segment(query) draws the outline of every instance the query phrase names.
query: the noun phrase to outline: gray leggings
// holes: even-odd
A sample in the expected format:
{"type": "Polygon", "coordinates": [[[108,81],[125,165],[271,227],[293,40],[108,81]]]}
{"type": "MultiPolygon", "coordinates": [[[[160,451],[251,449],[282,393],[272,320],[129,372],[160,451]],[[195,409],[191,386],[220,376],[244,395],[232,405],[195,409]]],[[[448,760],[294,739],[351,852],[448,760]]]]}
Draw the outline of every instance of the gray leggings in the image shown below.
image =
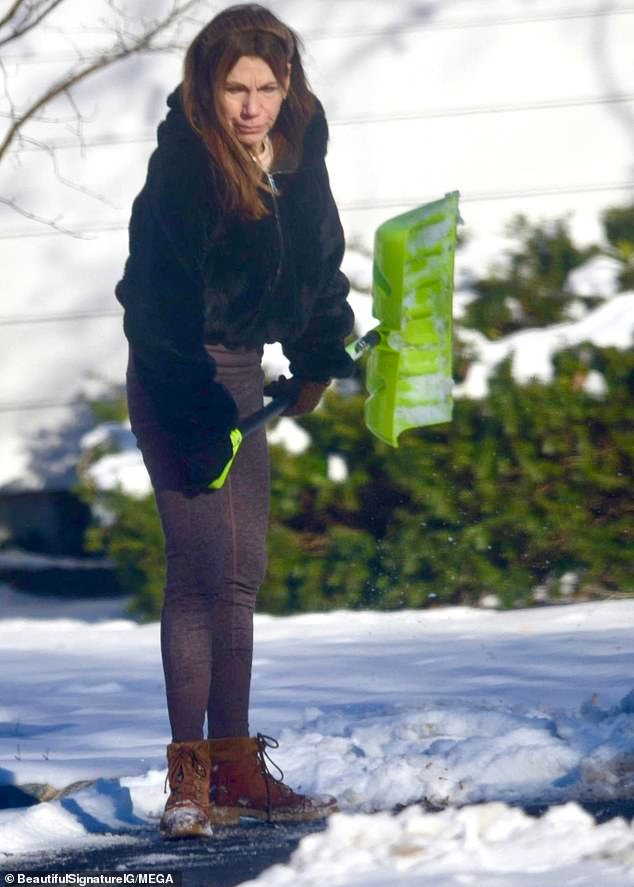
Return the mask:
{"type": "MultiPolygon", "coordinates": [[[[161,618],[161,646],[169,717],[174,741],[193,741],[203,738],[206,713],[209,737],[249,736],[248,712],[253,650],[253,617],[256,595],[265,573],[270,480],[266,434],[263,428],[243,442],[223,490],[191,496],[185,492],[185,470],[170,436],[158,425],[151,402],[136,377],[133,358],[128,366],[127,389],[131,424],[152,482],[164,536],[166,565],[166,586],[161,618]]],[[[233,395],[242,417],[262,407],[263,376],[259,352],[243,349],[231,351],[218,346],[207,346],[217,365],[217,377],[233,395]]]]}

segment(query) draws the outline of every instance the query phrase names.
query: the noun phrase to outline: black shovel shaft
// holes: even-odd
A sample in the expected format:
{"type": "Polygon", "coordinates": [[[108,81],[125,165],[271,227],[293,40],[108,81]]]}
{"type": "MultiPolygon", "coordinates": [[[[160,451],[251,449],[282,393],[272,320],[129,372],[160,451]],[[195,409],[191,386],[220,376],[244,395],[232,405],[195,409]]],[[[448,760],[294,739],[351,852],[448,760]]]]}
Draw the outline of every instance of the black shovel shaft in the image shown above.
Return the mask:
{"type": "MultiPolygon", "coordinates": [[[[279,415],[295,401],[291,395],[274,399],[263,408],[246,417],[238,424],[238,428],[244,438],[260,428],[273,418],[279,415]]],[[[380,343],[381,335],[378,329],[373,329],[347,347],[348,354],[357,361],[366,351],[380,343]]]]}
{"type": "Polygon", "coordinates": [[[238,428],[244,438],[260,428],[273,418],[281,414],[285,409],[291,405],[293,401],[293,397],[280,397],[274,399],[264,407],[244,419],[238,424],[238,428]]]}

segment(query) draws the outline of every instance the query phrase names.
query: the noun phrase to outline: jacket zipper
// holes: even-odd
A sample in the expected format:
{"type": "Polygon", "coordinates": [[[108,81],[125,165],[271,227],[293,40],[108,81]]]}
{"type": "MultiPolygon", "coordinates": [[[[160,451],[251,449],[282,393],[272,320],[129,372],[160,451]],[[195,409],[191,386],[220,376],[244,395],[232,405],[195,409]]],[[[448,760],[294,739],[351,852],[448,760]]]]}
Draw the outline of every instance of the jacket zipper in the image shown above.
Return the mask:
{"type": "Polygon", "coordinates": [[[273,209],[280,249],[278,263],[272,287],[273,293],[278,285],[282,270],[282,266],[285,252],[283,234],[277,199],[277,195],[280,193],[277,187],[274,177],[271,173],[266,172],[267,179],[271,190],[272,196],[273,209]]]}

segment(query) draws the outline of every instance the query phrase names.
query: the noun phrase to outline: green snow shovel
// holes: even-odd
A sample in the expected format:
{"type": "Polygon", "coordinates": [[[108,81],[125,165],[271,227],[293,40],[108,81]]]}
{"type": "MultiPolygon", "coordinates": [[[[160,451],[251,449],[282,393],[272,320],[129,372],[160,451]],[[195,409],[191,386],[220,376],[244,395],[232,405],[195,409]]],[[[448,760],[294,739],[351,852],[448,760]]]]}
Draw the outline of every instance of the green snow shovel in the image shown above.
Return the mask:
{"type": "MultiPolygon", "coordinates": [[[[374,333],[366,371],[366,384],[369,395],[364,407],[366,426],[379,438],[396,448],[399,435],[408,428],[426,426],[450,421],[452,416],[452,299],[459,193],[451,192],[442,199],[422,206],[387,221],[378,228],[375,238],[373,276],[373,312],[380,322],[374,333]]],[[[355,342],[351,347],[353,352],[359,347],[355,342]]]]}
{"type": "MultiPolygon", "coordinates": [[[[451,421],[452,415],[452,298],[459,192],[451,192],[440,200],[425,204],[385,222],[378,228],[375,236],[373,274],[373,315],[379,319],[378,326],[348,346],[348,352],[355,360],[369,350],[366,381],[369,396],[364,408],[366,426],[375,436],[393,446],[398,446],[398,437],[406,429],[451,421]]],[[[291,399],[275,398],[265,407],[245,419],[231,433],[235,453],[220,477],[210,485],[213,489],[222,486],[242,440],[291,405],[291,399]]]]}

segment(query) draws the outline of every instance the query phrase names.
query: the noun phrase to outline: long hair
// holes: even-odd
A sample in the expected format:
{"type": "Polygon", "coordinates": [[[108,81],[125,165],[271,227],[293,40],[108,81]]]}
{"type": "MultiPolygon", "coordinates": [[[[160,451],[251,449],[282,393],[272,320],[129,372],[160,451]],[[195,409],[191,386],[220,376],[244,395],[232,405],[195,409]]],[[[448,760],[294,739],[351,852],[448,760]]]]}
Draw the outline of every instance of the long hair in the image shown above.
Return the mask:
{"type": "Polygon", "coordinates": [[[220,98],[228,74],[242,56],[258,57],[268,64],[280,86],[286,79],[290,63],[290,83],[288,92],[270,136],[276,157],[283,157],[285,165],[294,166],[299,160],[305,127],[316,109],[317,100],[309,88],[300,57],[301,42],[296,34],[268,10],[257,4],[241,4],[224,10],[208,23],[195,38],[187,50],[184,64],[183,93],[184,112],[191,126],[200,136],[218,166],[226,184],[224,191],[225,208],[247,218],[260,218],[269,213],[262,199],[262,189],[267,189],[260,169],[226,123],[221,109],[220,98]]]}

